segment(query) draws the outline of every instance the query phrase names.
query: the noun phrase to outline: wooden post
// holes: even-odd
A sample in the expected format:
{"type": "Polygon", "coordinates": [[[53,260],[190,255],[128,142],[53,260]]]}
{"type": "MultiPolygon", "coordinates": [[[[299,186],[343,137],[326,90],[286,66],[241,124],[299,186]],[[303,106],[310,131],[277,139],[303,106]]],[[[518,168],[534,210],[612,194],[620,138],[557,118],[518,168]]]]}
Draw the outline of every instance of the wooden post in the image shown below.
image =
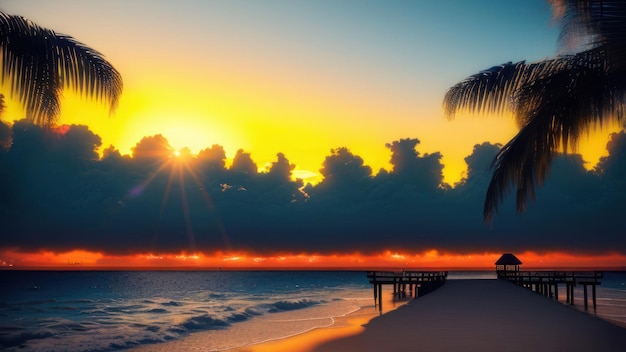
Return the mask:
{"type": "Polygon", "coordinates": [[[383,313],[382,312],[382,284],[378,284],[378,298],[379,302],[378,304],[379,308],[379,312],[383,313]]]}
{"type": "Polygon", "coordinates": [[[376,276],[376,272],[373,272],[372,277],[373,288],[374,298],[374,302],[376,306],[377,296],[377,291],[376,276]]]}
{"type": "Polygon", "coordinates": [[[558,303],[559,299],[558,288],[558,283],[555,282],[554,287],[554,292],[555,298],[557,301],[558,303]]]}
{"type": "Polygon", "coordinates": [[[592,298],[593,302],[594,314],[596,311],[596,286],[594,283],[592,286],[592,298]]]}
{"type": "Polygon", "coordinates": [[[584,307],[585,311],[588,310],[588,304],[587,300],[588,300],[587,288],[587,284],[585,283],[583,283],[584,291],[584,307]]]}
{"type": "Polygon", "coordinates": [[[377,302],[377,284],[374,280],[373,284],[373,288],[374,298],[375,306],[377,302]]]}

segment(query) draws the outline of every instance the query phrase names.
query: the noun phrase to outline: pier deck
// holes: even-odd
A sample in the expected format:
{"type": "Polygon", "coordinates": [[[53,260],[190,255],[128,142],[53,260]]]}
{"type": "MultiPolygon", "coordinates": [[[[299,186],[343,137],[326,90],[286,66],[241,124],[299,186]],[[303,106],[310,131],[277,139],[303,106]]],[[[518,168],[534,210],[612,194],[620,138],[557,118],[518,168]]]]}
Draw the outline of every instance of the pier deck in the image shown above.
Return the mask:
{"type": "Polygon", "coordinates": [[[365,352],[394,351],[569,351],[593,351],[614,352],[623,351],[626,344],[626,329],[554,301],[502,280],[448,280],[446,284],[432,293],[401,306],[370,321],[361,333],[330,341],[317,347],[314,352],[353,351],[365,352]]]}

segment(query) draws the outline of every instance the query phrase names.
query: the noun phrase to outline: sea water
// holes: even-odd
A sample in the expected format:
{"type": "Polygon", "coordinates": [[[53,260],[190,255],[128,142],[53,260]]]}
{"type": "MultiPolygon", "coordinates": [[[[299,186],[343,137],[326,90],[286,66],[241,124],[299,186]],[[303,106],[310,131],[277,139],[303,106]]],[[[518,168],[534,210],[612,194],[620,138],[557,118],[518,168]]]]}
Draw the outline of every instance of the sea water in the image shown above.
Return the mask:
{"type": "MultiPolygon", "coordinates": [[[[587,286],[588,304],[586,312],[619,325],[626,327],[626,272],[620,272],[613,271],[609,272],[604,272],[601,280],[601,285],[596,287],[596,310],[594,311],[592,300],[592,286],[587,286]]],[[[584,311],[584,293],[582,284],[574,287],[574,303],[573,307],[584,311]]],[[[565,287],[563,286],[559,292],[559,300],[565,303],[566,299],[565,287]]]]}
{"type": "Polygon", "coordinates": [[[178,339],[200,331],[217,331],[210,346],[202,346],[208,350],[222,350],[298,334],[315,328],[333,325],[335,317],[348,314],[365,306],[373,306],[372,290],[364,272],[296,271],[36,271],[0,271],[0,349],[20,351],[100,351],[117,350],[178,339]],[[226,332],[244,324],[248,332],[233,339],[226,332]]]}
{"type": "MultiPolygon", "coordinates": [[[[0,349],[10,351],[103,351],[120,350],[183,338],[195,333],[211,333],[209,344],[202,347],[206,350],[219,351],[299,334],[315,328],[331,326],[335,318],[361,309],[375,311],[372,289],[364,272],[330,271],[0,271],[0,349]]],[[[589,305],[589,314],[626,325],[626,272],[606,272],[597,291],[597,312],[589,305]]],[[[449,272],[449,279],[495,279],[494,271],[474,272],[449,272]]],[[[578,286],[575,292],[575,308],[583,309],[582,292],[578,286]]]]}

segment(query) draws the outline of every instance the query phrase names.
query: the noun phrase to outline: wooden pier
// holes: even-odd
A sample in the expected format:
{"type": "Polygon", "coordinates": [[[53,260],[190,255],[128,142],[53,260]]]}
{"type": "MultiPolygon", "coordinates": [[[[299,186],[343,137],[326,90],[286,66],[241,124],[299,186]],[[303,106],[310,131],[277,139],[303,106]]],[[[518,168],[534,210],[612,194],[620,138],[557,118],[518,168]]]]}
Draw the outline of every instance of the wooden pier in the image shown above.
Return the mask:
{"type": "Polygon", "coordinates": [[[498,273],[498,278],[505,279],[519,285],[530,289],[545,296],[558,300],[559,285],[564,285],[566,292],[566,303],[574,304],[574,287],[577,285],[583,285],[584,303],[584,309],[588,311],[588,292],[587,287],[591,285],[592,301],[594,312],[596,311],[596,286],[601,284],[601,280],[603,276],[603,272],[599,271],[509,271],[498,273]]]}
{"type": "Polygon", "coordinates": [[[388,271],[368,271],[367,276],[370,283],[373,284],[374,299],[382,313],[382,285],[393,285],[393,294],[402,297],[420,297],[442,286],[446,281],[448,271],[402,271],[398,272],[388,271]]]}

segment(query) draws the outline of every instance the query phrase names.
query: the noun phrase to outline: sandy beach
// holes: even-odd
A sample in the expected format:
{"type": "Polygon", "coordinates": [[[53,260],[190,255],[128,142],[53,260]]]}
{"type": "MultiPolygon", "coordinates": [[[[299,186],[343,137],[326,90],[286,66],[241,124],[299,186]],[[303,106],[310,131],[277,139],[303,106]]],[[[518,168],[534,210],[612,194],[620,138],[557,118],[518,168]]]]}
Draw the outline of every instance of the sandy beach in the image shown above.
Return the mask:
{"type": "MultiPolygon", "coordinates": [[[[242,335],[267,335],[267,331],[257,331],[259,325],[254,322],[244,322],[232,325],[228,330],[217,331],[213,330],[194,333],[184,338],[162,343],[143,345],[132,348],[133,352],[199,351],[246,352],[297,351],[309,351],[322,343],[361,333],[365,330],[365,326],[371,319],[382,316],[372,299],[372,303],[346,315],[332,318],[325,318],[319,319],[319,327],[307,331],[302,329],[297,322],[292,321],[284,322],[274,318],[275,314],[270,319],[265,321],[265,324],[272,324],[272,330],[276,330],[274,324],[281,324],[278,335],[262,343],[232,348],[225,348],[221,346],[235,346],[239,344],[242,335]],[[286,334],[291,336],[287,338],[280,338],[286,334]]],[[[383,315],[410,302],[411,298],[395,298],[390,290],[385,290],[383,294],[383,315]]]]}

